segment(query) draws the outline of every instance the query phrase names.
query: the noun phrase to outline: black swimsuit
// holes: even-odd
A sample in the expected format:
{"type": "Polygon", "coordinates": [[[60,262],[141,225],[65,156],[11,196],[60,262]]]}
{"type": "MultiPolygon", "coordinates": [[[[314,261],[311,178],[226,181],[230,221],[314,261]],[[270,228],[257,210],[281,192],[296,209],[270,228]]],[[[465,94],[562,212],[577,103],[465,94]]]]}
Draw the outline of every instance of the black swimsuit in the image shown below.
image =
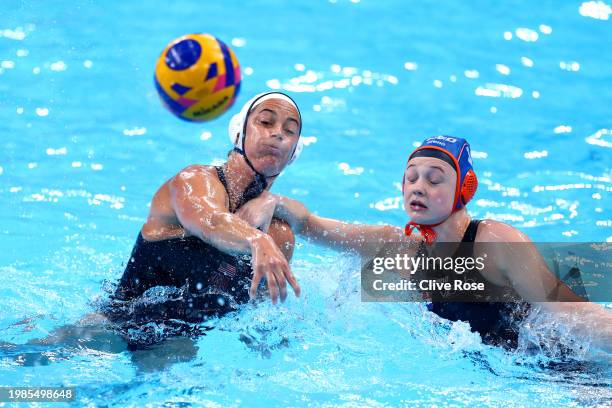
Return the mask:
{"type": "MultiPolygon", "coordinates": [[[[499,286],[487,281],[477,269],[469,269],[461,275],[461,279],[467,282],[484,283],[488,293],[481,296],[489,296],[494,295],[496,299],[507,298],[509,302],[488,302],[486,298],[478,299],[477,295],[471,294],[471,301],[446,301],[453,298],[447,293],[436,292],[430,293],[432,301],[428,306],[429,310],[446,319],[453,321],[465,321],[470,324],[472,331],[480,333],[484,343],[496,345],[508,348],[516,348],[518,341],[519,324],[529,311],[529,305],[521,299],[519,295],[512,289],[499,286]]],[[[474,242],[480,220],[472,220],[469,225],[462,239],[461,253],[457,253],[453,256],[473,257],[473,245],[464,244],[474,242]]],[[[457,278],[456,274],[453,279],[457,278]]]]}
{"type": "MultiPolygon", "coordinates": [[[[248,301],[252,273],[251,256],[232,256],[193,236],[155,241],[148,241],[139,233],[128,263],[112,298],[119,301],[129,301],[141,297],[148,289],[159,286],[180,288],[180,292],[163,304],[156,304],[154,310],[150,308],[143,311],[143,319],[178,319],[190,322],[198,322],[211,315],[220,315],[235,309],[237,305],[248,301]]],[[[234,212],[246,202],[260,195],[266,185],[257,177],[243,194],[236,206],[229,211],[234,212]]],[[[218,178],[228,191],[228,187],[222,168],[216,167],[218,178]]],[[[125,319],[133,316],[120,316],[125,319]]]]}

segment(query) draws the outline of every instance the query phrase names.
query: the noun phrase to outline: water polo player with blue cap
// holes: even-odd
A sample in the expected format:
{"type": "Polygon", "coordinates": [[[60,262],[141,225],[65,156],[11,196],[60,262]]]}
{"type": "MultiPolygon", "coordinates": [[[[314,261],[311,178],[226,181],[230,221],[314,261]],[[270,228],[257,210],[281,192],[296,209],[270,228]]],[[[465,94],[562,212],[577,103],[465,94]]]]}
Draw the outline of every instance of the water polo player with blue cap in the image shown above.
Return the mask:
{"type": "MultiPolygon", "coordinates": [[[[415,164],[410,164],[410,160],[421,157],[438,159],[450,166],[455,171],[455,189],[453,198],[451,214],[464,208],[474,195],[478,185],[476,174],[473,170],[470,147],[465,139],[446,136],[437,136],[425,140],[423,144],[410,155],[407,167],[402,184],[402,190],[405,194],[405,186],[418,178],[417,170],[411,169],[415,164]]],[[[423,215],[428,208],[419,197],[418,193],[409,200],[404,200],[406,210],[411,217],[411,221],[406,225],[406,234],[410,235],[414,229],[419,229],[425,242],[429,244],[436,240],[436,233],[433,227],[441,224],[446,218],[445,204],[434,199],[429,204],[433,206],[441,204],[441,210],[437,216],[436,211],[430,211],[427,215],[423,215]]],[[[434,174],[428,177],[433,183],[442,176],[444,170],[434,165],[432,169],[434,174]],[[435,174],[438,170],[442,174],[435,174]]]]}
{"type": "Polygon", "coordinates": [[[174,287],[181,290],[173,300],[154,310],[142,310],[142,320],[153,318],[179,319],[185,321],[200,321],[207,316],[222,314],[255,296],[261,279],[265,279],[272,301],[285,300],[289,284],[299,297],[300,288],[287,263],[292,254],[294,238],[289,226],[281,220],[272,220],[273,208],[253,214],[240,210],[243,205],[268,190],[278,174],[299,155],[301,148],[300,138],[302,119],[296,103],[288,95],[278,92],[269,92],[258,95],[247,102],[238,114],[231,119],[228,129],[233,148],[226,163],[221,166],[190,165],[167,181],[157,190],[151,202],[149,216],[140,233],[114,296],[115,304],[125,303],[125,308],[115,307],[106,314],[118,318],[133,317],[135,300],[156,286],[174,287]]]}
{"type": "MultiPolygon", "coordinates": [[[[402,187],[405,210],[410,219],[404,228],[385,225],[369,225],[348,223],[312,214],[300,202],[284,197],[279,197],[275,215],[291,223],[293,231],[320,244],[339,250],[350,250],[358,253],[366,265],[391,245],[403,243],[409,256],[416,257],[450,248],[459,248],[450,256],[482,257],[486,242],[487,261],[483,270],[472,268],[461,274],[465,282],[486,284],[488,297],[457,301],[456,295],[448,297],[443,290],[430,290],[422,295],[431,300],[429,310],[446,319],[467,321],[473,331],[480,334],[484,342],[510,348],[516,347],[518,338],[518,324],[530,307],[536,304],[560,320],[572,321],[572,331],[584,338],[590,339],[596,347],[608,350],[612,344],[612,314],[597,304],[585,301],[552,274],[536,248],[525,234],[507,224],[492,220],[472,220],[465,207],[475,194],[478,183],[472,164],[470,147],[466,139],[450,136],[436,136],[425,140],[420,147],[410,153],[403,177],[402,187]],[[498,296],[495,301],[487,301],[489,294],[498,296]]],[[[422,271],[418,270],[412,278],[417,279],[422,271]]],[[[258,198],[248,206],[258,206],[258,198]]]]}

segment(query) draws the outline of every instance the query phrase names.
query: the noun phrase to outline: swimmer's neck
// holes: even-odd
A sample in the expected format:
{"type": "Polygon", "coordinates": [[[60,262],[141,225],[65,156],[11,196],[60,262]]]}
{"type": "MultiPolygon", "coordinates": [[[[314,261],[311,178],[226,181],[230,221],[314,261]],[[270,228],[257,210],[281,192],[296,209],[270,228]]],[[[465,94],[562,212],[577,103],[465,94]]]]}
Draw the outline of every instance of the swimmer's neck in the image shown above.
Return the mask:
{"type": "MultiPolygon", "coordinates": [[[[256,174],[245,161],[244,157],[240,154],[233,152],[229,155],[227,162],[223,166],[223,170],[228,186],[228,193],[234,198],[240,197],[249,185],[255,178],[256,174]]],[[[267,189],[268,191],[276,177],[266,178],[268,185],[267,189]]]]}
{"type": "Polygon", "coordinates": [[[465,207],[464,207],[459,210],[454,212],[443,222],[439,225],[432,228],[436,233],[437,237],[435,242],[460,242],[471,220],[471,219],[465,207]]]}

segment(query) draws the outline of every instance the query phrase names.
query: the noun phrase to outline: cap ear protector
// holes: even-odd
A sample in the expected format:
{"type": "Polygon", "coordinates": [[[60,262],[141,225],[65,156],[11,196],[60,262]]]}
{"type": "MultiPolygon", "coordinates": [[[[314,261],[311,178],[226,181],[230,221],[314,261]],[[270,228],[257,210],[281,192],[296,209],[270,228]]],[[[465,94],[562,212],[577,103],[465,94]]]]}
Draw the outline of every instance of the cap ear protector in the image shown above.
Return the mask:
{"type": "MultiPolygon", "coordinates": [[[[244,152],[244,142],[246,131],[246,127],[249,115],[255,106],[266,100],[275,99],[285,100],[295,107],[298,113],[300,121],[299,134],[301,136],[302,123],[301,114],[297,105],[293,99],[284,93],[278,92],[269,92],[259,94],[247,101],[240,111],[231,118],[228,127],[228,133],[230,141],[236,148],[244,152]]],[[[299,137],[298,141],[287,164],[288,165],[294,162],[299,156],[303,149],[303,140],[299,137]]]]}
{"type": "Polygon", "coordinates": [[[477,177],[472,168],[466,174],[463,181],[461,186],[460,197],[462,205],[466,205],[474,196],[476,192],[478,186],[478,182],[477,177]]]}
{"type": "MultiPolygon", "coordinates": [[[[469,143],[465,139],[447,136],[436,136],[425,140],[422,145],[411,154],[408,161],[415,156],[420,157],[433,157],[441,159],[452,165],[457,174],[457,181],[455,191],[455,196],[452,208],[455,211],[460,209],[468,203],[474,196],[478,186],[478,180],[472,166],[472,161],[469,143]]],[[[402,183],[402,193],[404,192],[405,178],[405,171],[402,183]]]]}

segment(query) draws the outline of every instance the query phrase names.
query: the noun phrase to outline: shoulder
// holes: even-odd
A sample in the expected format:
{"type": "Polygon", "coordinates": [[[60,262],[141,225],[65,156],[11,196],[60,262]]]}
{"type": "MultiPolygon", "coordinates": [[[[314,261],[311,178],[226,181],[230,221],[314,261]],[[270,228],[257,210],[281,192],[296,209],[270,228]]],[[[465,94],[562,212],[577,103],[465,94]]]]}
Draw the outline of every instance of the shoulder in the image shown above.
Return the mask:
{"type": "Polygon", "coordinates": [[[479,223],[478,230],[475,241],[478,242],[531,242],[528,236],[516,228],[505,223],[489,219],[485,219],[479,223]]]}
{"type": "Polygon", "coordinates": [[[173,178],[173,180],[182,181],[189,180],[195,178],[208,178],[213,177],[217,180],[217,174],[215,170],[214,166],[206,165],[192,164],[181,169],[173,178]]]}
{"type": "Polygon", "coordinates": [[[216,190],[223,187],[219,179],[214,166],[194,164],[195,165],[190,165],[182,169],[170,179],[169,185],[171,189],[182,188],[186,186],[199,189],[204,188],[216,190]]]}
{"type": "Polygon", "coordinates": [[[188,197],[192,202],[193,200],[212,199],[220,203],[227,202],[227,194],[225,188],[219,179],[216,170],[214,166],[202,165],[191,165],[184,168],[168,181],[170,192],[173,197],[188,197]]]}

